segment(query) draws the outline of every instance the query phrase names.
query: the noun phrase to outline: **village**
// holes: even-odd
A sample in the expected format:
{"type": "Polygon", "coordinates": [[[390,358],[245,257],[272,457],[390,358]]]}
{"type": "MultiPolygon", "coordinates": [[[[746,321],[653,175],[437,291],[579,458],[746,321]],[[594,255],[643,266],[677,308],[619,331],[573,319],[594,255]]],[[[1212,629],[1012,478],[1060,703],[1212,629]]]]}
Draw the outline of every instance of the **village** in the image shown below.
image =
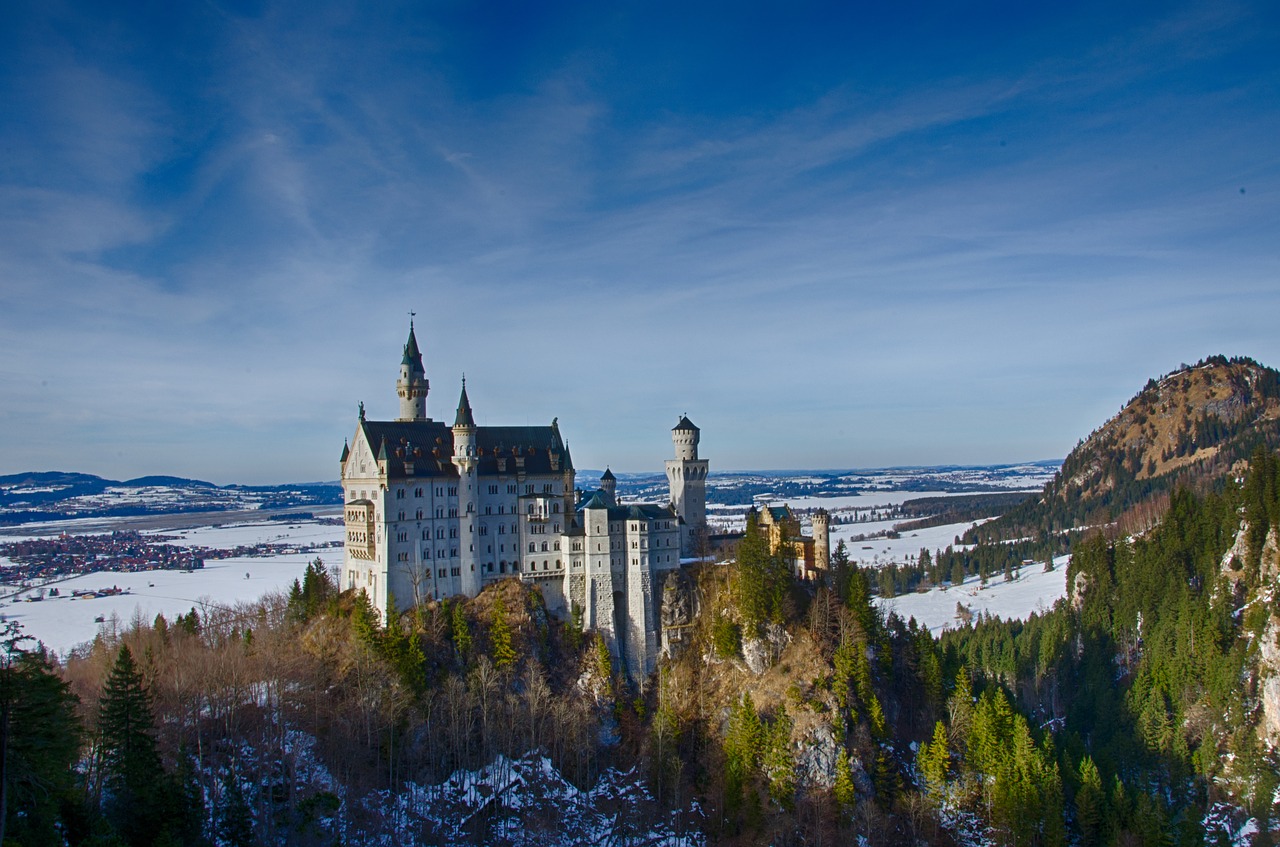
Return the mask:
{"type": "Polygon", "coordinates": [[[167,542],[179,541],[179,536],[142,533],[126,530],[97,535],[76,535],[64,534],[51,538],[29,539],[0,544],[0,582],[24,588],[36,584],[98,572],[136,572],[158,570],[194,571],[204,568],[206,561],[236,558],[256,558],[306,552],[342,545],[340,540],[303,544],[265,541],[228,547],[183,546],[167,542]]]}

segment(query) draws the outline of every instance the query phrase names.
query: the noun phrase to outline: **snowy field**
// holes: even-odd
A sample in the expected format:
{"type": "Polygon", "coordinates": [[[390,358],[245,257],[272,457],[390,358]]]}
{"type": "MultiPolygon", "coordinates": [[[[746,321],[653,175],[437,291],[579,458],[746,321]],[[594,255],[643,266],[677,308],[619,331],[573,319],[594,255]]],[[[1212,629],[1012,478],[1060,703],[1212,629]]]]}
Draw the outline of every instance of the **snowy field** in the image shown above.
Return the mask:
{"type": "Polygon", "coordinates": [[[850,561],[866,566],[877,566],[892,563],[914,562],[922,548],[928,549],[931,554],[955,545],[955,539],[973,526],[972,522],[949,524],[906,532],[898,539],[874,539],[859,541],[849,541],[850,537],[890,529],[897,521],[884,521],[833,526],[830,531],[831,547],[834,551],[839,540],[845,540],[850,561]]]}
{"type": "Polygon", "coordinates": [[[982,611],[1005,619],[1025,619],[1035,612],[1048,610],[1060,598],[1066,595],[1066,575],[1070,556],[1061,556],[1054,559],[1055,571],[1045,573],[1041,563],[1023,569],[1018,580],[1006,582],[999,576],[989,580],[987,589],[980,589],[978,577],[972,577],[962,586],[933,589],[927,592],[909,594],[877,602],[886,613],[893,611],[905,620],[912,617],[936,634],[944,629],[957,627],[956,603],[970,607],[975,617],[982,611]]]}
{"type": "MultiPolygon", "coordinates": [[[[127,573],[99,572],[51,583],[63,595],[35,602],[0,600],[0,615],[20,623],[25,633],[42,641],[61,656],[95,637],[101,628],[112,626],[113,616],[119,626],[127,626],[136,616],[149,623],[161,612],[169,619],[201,606],[226,607],[255,600],[272,591],[286,591],[294,579],[301,579],[307,563],[318,557],[329,567],[341,564],[343,553],[341,546],[323,550],[208,561],[203,569],[190,572],[164,570],[127,573]],[[72,591],[100,589],[118,587],[127,593],[108,597],[71,599],[72,591]]],[[[262,543],[309,545],[341,540],[344,534],[342,526],[323,526],[311,521],[284,525],[277,522],[258,523],[166,532],[184,537],[179,543],[221,548],[262,543]]]]}

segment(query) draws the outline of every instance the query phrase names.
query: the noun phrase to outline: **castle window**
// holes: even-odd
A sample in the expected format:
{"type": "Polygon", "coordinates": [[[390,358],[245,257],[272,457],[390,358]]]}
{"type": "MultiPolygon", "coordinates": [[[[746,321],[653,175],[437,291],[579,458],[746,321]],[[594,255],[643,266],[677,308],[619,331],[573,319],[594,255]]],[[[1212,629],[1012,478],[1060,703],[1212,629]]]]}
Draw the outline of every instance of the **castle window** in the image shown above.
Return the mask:
{"type": "Polygon", "coordinates": [[[498,534],[505,534],[506,529],[505,524],[498,524],[498,534]]]}
{"type": "Polygon", "coordinates": [[[505,505],[501,504],[499,506],[499,514],[505,514],[505,505]]]}
{"type": "Polygon", "coordinates": [[[548,544],[545,540],[541,544],[541,550],[545,552],[548,548],[548,544]]]}
{"type": "Polygon", "coordinates": [[[485,508],[485,514],[487,515],[491,515],[492,513],[492,508],[490,505],[486,505],[485,508]]]}
{"type": "Polygon", "coordinates": [[[436,508],[436,518],[441,518],[444,516],[444,512],[443,508],[436,508]]]}
{"type": "Polygon", "coordinates": [[[416,512],[416,519],[420,521],[423,517],[423,510],[419,508],[416,512]]]}
{"type": "Polygon", "coordinates": [[[445,569],[439,569],[438,573],[438,577],[440,578],[444,578],[448,575],[445,569]]]}
{"type": "Polygon", "coordinates": [[[416,488],[414,493],[415,498],[419,498],[423,497],[424,488],[416,488]]]}
{"type": "Polygon", "coordinates": [[[488,527],[483,525],[480,527],[479,534],[482,536],[487,536],[487,531],[488,527]]]}
{"type": "Polygon", "coordinates": [[[437,486],[435,492],[436,496],[444,496],[444,491],[443,487],[437,486]]]}
{"type": "Polygon", "coordinates": [[[450,548],[450,558],[458,558],[458,548],[450,548]]]}
{"type": "Polygon", "coordinates": [[[554,550],[559,551],[560,549],[560,541],[555,541],[553,547],[554,550]]]}
{"type": "Polygon", "coordinates": [[[507,494],[513,494],[517,493],[517,486],[514,484],[509,484],[507,487],[507,494]]]}
{"type": "Polygon", "coordinates": [[[450,486],[448,490],[449,497],[457,497],[457,486],[450,486]]]}
{"type": "Polygon", "coordinates": [[[436,533],[436,539],[444,539],[444,529],[442,526],[441,528],[437,528],[436,533]]]}
{"type": "Polygon", "coordinates": [[[536,547],[535,543],[531,542],[529,545],[529,552],[534,552],[536,551],[536,547]]]}
{"type": "Polygon", "coordinates": [[[488,493],[492,495],[498,494],[498,485],[488,485],[488,493]]]}

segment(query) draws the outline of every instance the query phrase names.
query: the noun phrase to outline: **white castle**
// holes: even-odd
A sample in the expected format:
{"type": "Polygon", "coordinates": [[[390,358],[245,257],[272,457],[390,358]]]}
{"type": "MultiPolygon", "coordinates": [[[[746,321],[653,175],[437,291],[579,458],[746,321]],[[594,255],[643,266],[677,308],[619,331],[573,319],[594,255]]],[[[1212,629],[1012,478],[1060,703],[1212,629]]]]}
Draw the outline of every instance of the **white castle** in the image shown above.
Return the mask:
{"type": "Polygon", "coordinates": [[[572,458],[555,419],[549,426],[476,426],[464,380],[453,426],[426,416],[429,385],[411,321],[397,385],[401,413],[395,421],[367,421],[362,402],[355,434],[340,456],[346,533],[344,587],[365,590],[377,610],[385,612],[393,596],[397,609],[458,595],[475,597],[486,584],[512,576],[539,586],[550,611],[563,615],[578,607],[585,627],[599,632],[632,679],[644,680],[691,614],[687,591],[679,590],[681,559],[692,557],[705,533],[707,460],[698,458],[699,429],[684,416],[672,431],[676,457],[665,462],[672,500],[669,504],[620,504],[616,498],[616,478],[607,468],[596,492],[577,492],[572,458]]]}

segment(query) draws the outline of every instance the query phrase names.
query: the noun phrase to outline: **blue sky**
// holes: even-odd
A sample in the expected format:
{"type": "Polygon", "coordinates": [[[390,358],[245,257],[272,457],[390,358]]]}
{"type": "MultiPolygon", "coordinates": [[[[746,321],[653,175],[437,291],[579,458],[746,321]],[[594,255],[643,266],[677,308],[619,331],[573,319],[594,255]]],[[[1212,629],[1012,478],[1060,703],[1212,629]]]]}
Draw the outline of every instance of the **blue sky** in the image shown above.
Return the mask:
{"type": "Polygon", "coordinates": [[[1003,462],[1059,457],[1130,398],[1147,379],[1216,352],[1280,365],[1280,13],[1275,3],[845,3],[735,4],[219,2],[141,5],[10,0],[0,8],[0,473],[55,468],[122,477],[164,472],[235,483],[332,479],[361,399],[374,419],[395,416],[394,378],[412,309],[432,385],[428,413],[451,420],[463,371],[480,424],[546,423],[557,415],[580,467],[659,470],[682,412],[703,427],[703,453],[720,469],[1003,462]]]}

